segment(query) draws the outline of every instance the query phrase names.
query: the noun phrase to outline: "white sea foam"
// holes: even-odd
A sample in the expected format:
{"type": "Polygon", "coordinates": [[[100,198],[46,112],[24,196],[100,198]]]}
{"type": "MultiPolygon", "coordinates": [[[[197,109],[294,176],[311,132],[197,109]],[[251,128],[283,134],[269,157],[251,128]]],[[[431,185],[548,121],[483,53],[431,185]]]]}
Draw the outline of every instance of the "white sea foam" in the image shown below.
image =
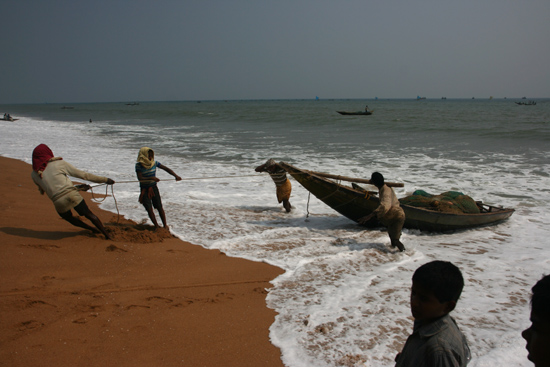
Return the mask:
{"type": "MultiPolygon", "coordinates": [[[[550,268],[548,240],[550,233],[550,171],[548,165],[533,165],[524,154],[469,154],[463,159],[451,159],[435,152],[414,151],[410,156],[397,156],[385,151],[356,152],[361,160],[397,173],[391,180],[406,182],[406,188],[396,190],[402,196],[415,190],[458,190],[472,195],[477,200],[489,198],[490,203],[513,207],[517,210],[510,220],[497,226],[471,230],[450,235],[428,234],[406,229],[402,240],[408,250],[403,254],[390,248],[386,231],[364,231],[311,196],[294,180],[291,200],[294,210],[288,215],[276,201],[273,182],[265,175],[254,175],[253,166],[215,159],[188,160],[182,147],[180,154],[157,153],[157,159],[189,180],[181,182],[167,181],[160,184],[171,230],[183,239],[208,248],[217,248],[231,255],[271,263],[287,271],[274,281],[266,303],[279,313],[271,329],[272,342],[282,350],[286,366],[389,366],[413,327],[408,302],[411,275],[418,266],[434,259],[450,260],[460,267],[466,280],[464,292],[453,314],[469,341],[473,356],[471,366],[529,365],[520,332],[528,325],[528,299],[530,287],[550,268]]],[[[17,124],[1,122],[0,154],[30,163],[31,150],[40,143],[47,143],[54,152],[80,168],[121,181],[135,181],[134,164],[138,149],[129,149],[124,142],[151,131],[145,126],[115,126],[109,135],[104,135],[105,125],[89,125],[21,118],[17,124]]],[[[371,169],[358,167],[357,158],[325,156],[305,152],[294,156],[295,165],[353,176],[366,176],[371,169]]],[[[115,184],[115,193],[121,213],[136,221],[146,220],[146,213],[137,202],[137,183],[115,184]]],[[[227,138],[198,132],[185,132],[188,138],[217,139],[210,153],[219,156],[225,148],[235,155],[239,147],[220,145],[227,138]]],[[[180,134],[173,129],[163,135],[163,144],[183,146],[180,134]]],[[[261,163],[270,156],[265,152],[243,153],[245,160],[261,163]]],[[[101,205],[105,210],[117,211],[113,200],[107,200],[101,205]]],[[[158,177],[169,179],[169,175],[161,171],[158,177]]]]}

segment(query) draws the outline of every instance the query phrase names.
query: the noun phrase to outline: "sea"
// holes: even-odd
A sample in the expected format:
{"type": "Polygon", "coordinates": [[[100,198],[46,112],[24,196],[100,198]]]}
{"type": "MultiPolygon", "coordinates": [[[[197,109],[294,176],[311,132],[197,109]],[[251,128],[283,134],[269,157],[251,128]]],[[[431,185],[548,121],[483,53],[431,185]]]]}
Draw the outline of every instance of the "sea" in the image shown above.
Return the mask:
{"type": "Polygon", "coordinates": [[[270,341],[281,350],[283,363],[288,367],[317,366],[390,366],[412,330],[413,321],[409,305],[411,278],[418,266],[434,260],[450,261],[461,269],[466,283],[456,309],[451,313],[468,340],[472,355],[470,366],[531,366],[521,333],[529,324],[530,289],[550,268],[550,99],[535,99],[537,105],[519,105],[520,99],[322,99],[314,100],[239,100],[119,103],[0,105],[0,110],[19,120],[12,122],[0,121],[0,155],[30,163],[33,147],[44,142],[58,155],[81,169],[114,179],[113,196],[102,203],[101,207],[135,221],[151,223],[139,201],[134,165],[141,146],[153,148],[157,160],[184,178],[178,182],[161,169],[159,186],[172,233],[181,239],[209,249],[218,249],[230,256],[268,263],[284,269],[284,273],[274,280],[265,302],[278,314],[270,328],[270,341]],[[310,170],[368,179],[373,171],[381,172],[387,181],[404,183],[404,187],[394,189],[400,198],[420,189],[432,194],[457,190],[485,203],[516,209],[510,219],[497,225],[448,233],[431,233],[404,229],[402,239],[407,251],[401,253],[392,247],[384,228],[365,229],[326,206],[292,178],[291,213],[287,213],[277,201],[274,183],[268,175],[253,170],[270,158],[310,170]],[[336,110],[363,111],[366,105],[374,112],[369,116],[342,116],[336,110]]]}

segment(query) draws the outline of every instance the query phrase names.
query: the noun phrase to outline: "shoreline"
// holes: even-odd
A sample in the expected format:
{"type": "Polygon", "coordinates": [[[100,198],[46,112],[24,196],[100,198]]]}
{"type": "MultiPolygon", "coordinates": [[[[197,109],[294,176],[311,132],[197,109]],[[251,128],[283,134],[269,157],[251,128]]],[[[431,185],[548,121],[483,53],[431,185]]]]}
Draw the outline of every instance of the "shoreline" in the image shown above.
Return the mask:
{"type": "Polygon", "coordinates": [[[113,241],[105,240],[103,236],[71,225],[59,217],[47,196],[41,196],[30,177],[31,166],[21,161],[0,156],[5,172],[0,179],[1,198],[4,205],[0,211],[0,275],[3,280],[0,287],[0,306],[3,314],[0,320],[0,365],[21,366],[35,365],[114,366],[283,366],[280,350],[270,343],[269,330],[277,313],[267,307],[265,300],[271,280],[283,273],[282,269],[263,263],[229,257],[217,250],[209,250],[183,241],[164,231],[152,231],[150,226],[137,224],[100,209],[88,193],[83,193],[86,203],[114,236],[113,241]]]}

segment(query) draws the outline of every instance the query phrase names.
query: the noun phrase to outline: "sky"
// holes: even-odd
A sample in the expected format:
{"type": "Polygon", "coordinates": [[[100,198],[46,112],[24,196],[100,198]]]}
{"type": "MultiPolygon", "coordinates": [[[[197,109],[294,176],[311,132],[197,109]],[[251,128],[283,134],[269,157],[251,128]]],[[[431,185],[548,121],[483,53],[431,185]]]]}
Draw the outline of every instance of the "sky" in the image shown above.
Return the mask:
{"type": "Polygon", "coordinates": [[[414,98],[418,95],[429,98],[519,98],[550,98],[550,1],[546,0],[307,0],[149,0],[88,0],[0,0],[2,19],[0,38],[0,104],[21,103],[50,103],[262,99],[414,98]]]}

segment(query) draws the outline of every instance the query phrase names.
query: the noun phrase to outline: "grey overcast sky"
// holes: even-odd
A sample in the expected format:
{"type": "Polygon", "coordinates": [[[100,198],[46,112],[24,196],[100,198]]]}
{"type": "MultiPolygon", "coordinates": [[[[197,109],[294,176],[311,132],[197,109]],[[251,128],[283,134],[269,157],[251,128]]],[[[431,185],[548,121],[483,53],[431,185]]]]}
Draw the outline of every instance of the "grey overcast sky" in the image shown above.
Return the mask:
{"type": "Polygon", "coordinates": [[[1,27],[0,44],[0,103],[44,103],[239,99],[380,98],[414,98],[419,95],[431,98],[550,97],[550,0],[542,0],[194,0],[66,0],[0,0],[1,27]]]}

